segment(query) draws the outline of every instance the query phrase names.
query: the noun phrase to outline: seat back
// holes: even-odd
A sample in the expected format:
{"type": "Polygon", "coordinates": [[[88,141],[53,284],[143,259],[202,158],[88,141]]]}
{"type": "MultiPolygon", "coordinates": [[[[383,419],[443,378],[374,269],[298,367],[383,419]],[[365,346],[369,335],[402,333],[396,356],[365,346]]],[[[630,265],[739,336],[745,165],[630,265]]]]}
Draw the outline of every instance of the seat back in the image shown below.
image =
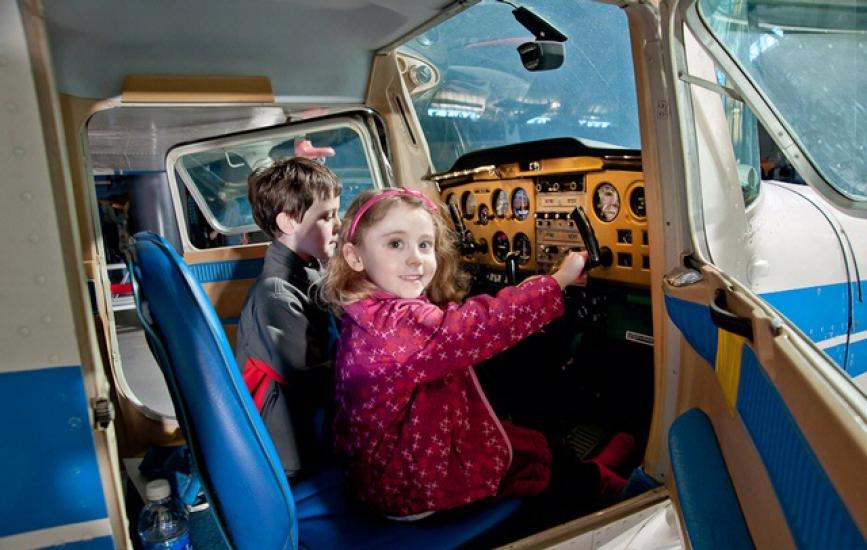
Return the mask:
{"type": "Polygon", "coordinates": [[[166,240],[154,233],[142,232],[134,236],[132,270],[137,308],[149,342],[165,377],[182,431],[190,448],[206,494],[226,538],[235,548],[298,548],[297,521],[293,497],[273,444],[244,384],[219,319],[207,296],[183,260],[166,240]]]}

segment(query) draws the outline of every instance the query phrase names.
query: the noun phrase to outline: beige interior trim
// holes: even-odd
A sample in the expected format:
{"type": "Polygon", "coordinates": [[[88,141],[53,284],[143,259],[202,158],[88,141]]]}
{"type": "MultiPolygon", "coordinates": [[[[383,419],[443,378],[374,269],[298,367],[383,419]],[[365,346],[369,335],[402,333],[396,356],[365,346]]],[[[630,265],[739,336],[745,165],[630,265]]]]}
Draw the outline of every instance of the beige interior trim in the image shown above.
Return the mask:
{"type": "Polygon", "coordinates": [[[526,550],[548,548],[563,543],[563,547],[569,547],[568,541],[581,535],[610,524],[662,501],[669,497],[668,491],[663,487],[658,487],[594,513],[589,514],[571,521],[506,545],[502,548],[526,550]]]}
{"type": "Polygon", "coordinates": [[[397,53],[393,52],[387,54],[374,56],[367,90],[365,103],[380,114],[387,130],[390,157],[393,163],[394,180],[397,185],[420,189],[434,198],[437,194],[432,182],[423,180],[431,171],[429,150],[420,124],[416,116],[410,95],[404,83],[397,53]]]}
{"type": "Polygon", "coordinates": [[[250,279],[239,279],[207,283],[202,284],[203,289],[208,296],[220,318],[239,317],[250,289],[257,279],[250,279]]]}
{"type": "MultiPolygon", "coordinates": [[[[91,320],[91,306],[88,296],[84,266],[85,246],[93,244],[93,238],[85,239],[87,229],[80,227],[89,219],[78,214],[79,198],[75,191],[73,167],[78,166],[78,131],[81,126],[67,127],[64,134],[65,120],[53,76],[49,45],[45,29],[41,3],[37,0],[25,0],[20,3],[20,10],[42,124],[42,132],[45,143],[46,161],[51,180],[50,184],[55,206],[72,312],[76,321],[76,334],[84,384],[88,398],[109,397],[110,391],[95,325],[91,320]],[[69,140],[69,133],[76,138],[69,140]]],[[[127,524],[114,425],[110,424],[106,429],[92,429],[98,466],[114,541],[119,546],[128,545],[127,524]]]]}
{"type": "Polygon", "coordinates": [[[274,96],[269,78],[264,76],[223,76],[161,75],[129,75],[124,81],[121,98],[124,103],[274,103],[274,96]]]}
{"type": "Polygon", "coordinates": [[[263,258],[270,243],[257,243],[249,245],[228,247],[224,247],[209,249],[197,249],[184,251],[183,258],[189,265],[208,262],[263,258]]]}

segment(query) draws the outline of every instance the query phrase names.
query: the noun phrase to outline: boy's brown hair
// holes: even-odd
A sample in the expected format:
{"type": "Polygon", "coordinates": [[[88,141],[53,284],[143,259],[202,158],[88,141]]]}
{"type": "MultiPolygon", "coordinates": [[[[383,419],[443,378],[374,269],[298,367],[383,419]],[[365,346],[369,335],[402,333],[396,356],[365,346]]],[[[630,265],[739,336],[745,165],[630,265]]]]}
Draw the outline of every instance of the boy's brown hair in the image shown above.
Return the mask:
{"type": "Polygon", "coordinates": [[[254,218],[259,227],[273,240],[282,235],[276,221],[277,216],[284,212],[299,223],[315,200],[328,200],[340,194],[342,190],[341,182],[332,171],[320,163],[303,157],[293,157],[278,160],[271,165],[254,171],[248,176],[248,196],[254,218]]]}

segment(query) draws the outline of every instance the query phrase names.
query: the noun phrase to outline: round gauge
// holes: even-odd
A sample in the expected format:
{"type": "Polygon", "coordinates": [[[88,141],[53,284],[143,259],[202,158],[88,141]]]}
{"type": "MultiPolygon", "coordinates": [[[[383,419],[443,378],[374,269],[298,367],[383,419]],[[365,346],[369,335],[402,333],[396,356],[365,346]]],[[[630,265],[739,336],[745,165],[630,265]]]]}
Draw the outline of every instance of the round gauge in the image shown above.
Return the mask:
{"type": "Polygon", "coordinates": [[[501,262],[505,262],[506,257],[510,250],[510,244],[508,236],[503,231],[497,231],[492,238],[492,251],[496,259],[501,262]]]}
{"type": "Polygon", "coordinates": [[[643,185],[635,188],[629,193],[629,207],[632,214],[638,218],[646,218],[646,212],[645,191],[643,185]]]}
{"type": "Polygon", "coordinates": [[[482,225],[486,225],[490,220],[490,210],[488,206],[484,204],[479,206],[478,213],[478,223],[482,225]]]}
{"type": "Polygon", "coordinates": [[[503,190],[496,190],[493,197],[494,211],[497,217],[504,218],[508,215],[509,203],[507,193],[503,190]]]}
{"type": "Polygon", "coordinates": [[[593,207],[597,217],[602,221],[609,222],[615,219],[619,213],[620,209],[620,197],[616,188],[611,183],[602,183],[596,188],[593,198],[593,207]]]}
{"type": "Polygon", "coordinates": [[[527,263],[531,259],[532,247],[529,237],[523,233],[517,233],[513,240],[513,248],[518,254],[518,263],[522,265],[527,263]]]}
{"type": "Polygon", "coordinates": [[[462,195],[463,214],[466,219],[471,219],[475,216],[477,205],[476,199],[474,195],[471,191],[467,191],[462,195]]]}
{"type": "Polygon", "coordinates": [[[517,220],[523,220],[527,218],[529,214],[529,198],[527,192],[522,188],[518,188],[514,193],[512,197],[512,209],[514,216],[517,220]]]}

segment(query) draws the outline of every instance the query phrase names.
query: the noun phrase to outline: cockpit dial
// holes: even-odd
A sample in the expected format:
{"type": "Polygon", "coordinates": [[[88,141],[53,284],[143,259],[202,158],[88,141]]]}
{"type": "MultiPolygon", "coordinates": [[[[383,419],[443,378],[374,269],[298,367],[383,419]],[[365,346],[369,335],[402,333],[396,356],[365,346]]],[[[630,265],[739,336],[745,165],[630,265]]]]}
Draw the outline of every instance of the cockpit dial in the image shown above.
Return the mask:
{"type": "Polygon", "coordinates": [[[610,183],[605,182],[599,185],[594,192],[593,201],[593,206],[596,216],[601,220],[607,222],[613,221],[619,213],[620,209],[620,197],[616,188],[610,183]]]}
{"type": "Polygon", "coordinates": [[[481,225],[487,225],[490,220],[490,208],[485,204],[481,204],[478,209],[478,223],[481,225]]]}
{"type": "Polygon", "coordinates": [[[493,196],[494,211],[496,216],[500,218],[504,218],[507,216],[509,208],[509,202],[507,194],[504,190],[496,190],[493,196]]]}
{"type": "Polygon", "coordinates": [[[510,250],[510,245],[509,238],[503,231],[499,231],[492,237],[492,251],[495,258],[501,262],[505,262],[506,257],[510,250]]]}
{"type": "Polygon", "coordinates": [[[518,188],[514,193],[512,197],[512,209],[514,217],[519,221],[524,220],[529,216],[529,197],[526,191],[522,188],[518,188]]]}
{"type": "Polygon", "coordinates": [[[475,196],[471,191],[468,191],[463,194],[462,199],[462,209],[465,219],[472,219],[475,215],[477,206],[477,202],[475,196]]]}
{"type": "Polygon", "coordinates": [[[645,192],[644,187],[640,186],[634,188],[629,194],[629,206],[633,215],[638,218],[646,218],[646,209],[645,192]]]}

